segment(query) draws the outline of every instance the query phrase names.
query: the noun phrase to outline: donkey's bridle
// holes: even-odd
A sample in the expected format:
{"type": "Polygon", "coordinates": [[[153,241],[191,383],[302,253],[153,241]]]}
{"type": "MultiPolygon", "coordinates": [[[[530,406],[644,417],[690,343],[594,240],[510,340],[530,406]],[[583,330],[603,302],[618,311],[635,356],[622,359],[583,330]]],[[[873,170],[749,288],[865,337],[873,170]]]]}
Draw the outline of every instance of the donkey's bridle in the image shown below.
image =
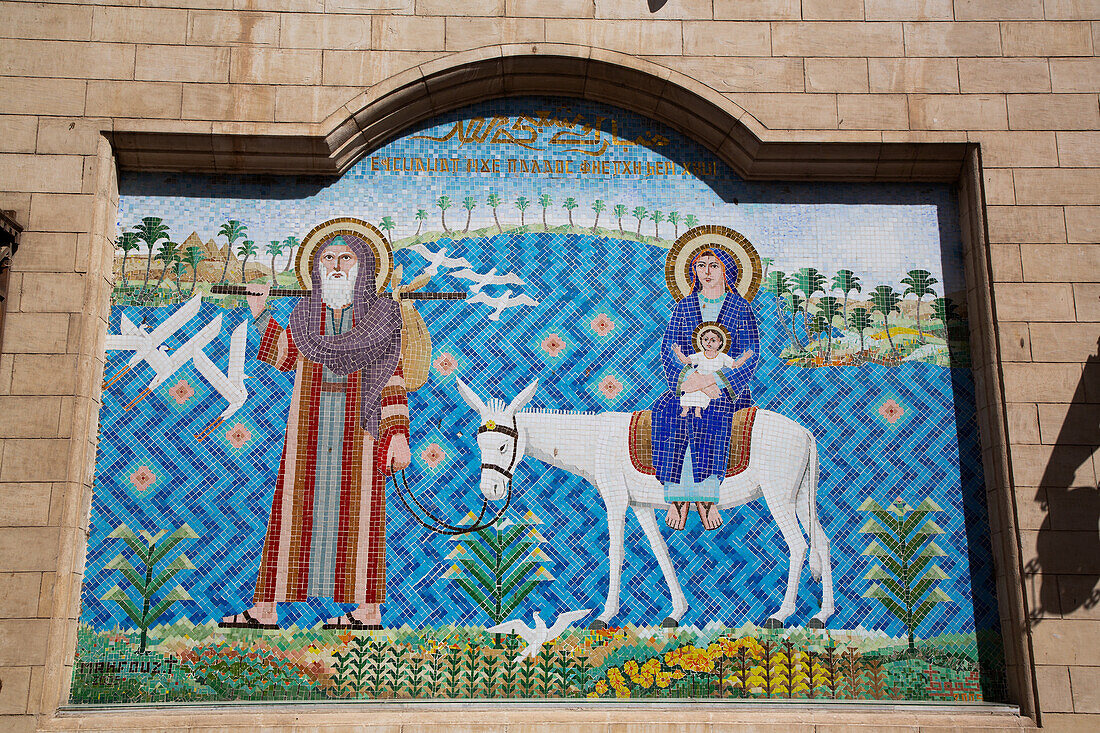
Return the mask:
{"type": "Polygon", "coordinates": [[[488,469],[493,470],[503,475],[508,481],[509,492],[518,455],[518,426],[515,415],[512,420],[512,427],[499,425],[492,420],[480,426],[477,431],[478,435],[489,432],[496,432],[505,434],[512,438],[512,455],[507,468],[501,468],[500,466],[483,462],[481,466],[482,470],[488,469]]]}

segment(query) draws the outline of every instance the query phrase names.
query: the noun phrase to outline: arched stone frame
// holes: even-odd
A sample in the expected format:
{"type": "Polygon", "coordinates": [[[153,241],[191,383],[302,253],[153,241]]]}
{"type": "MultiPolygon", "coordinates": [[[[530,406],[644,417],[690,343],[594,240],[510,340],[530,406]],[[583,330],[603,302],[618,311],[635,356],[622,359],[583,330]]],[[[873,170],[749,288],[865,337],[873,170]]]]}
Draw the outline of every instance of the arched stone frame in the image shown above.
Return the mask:
{"type": "MultiPolygon", "coordinates": [[[[100,149],[97,192],[100,198],[92,236],[109,239],[117,205],[115,170],[229,173],[340,175],[356,162],[418,122],[486,99],[525,95],[557,95],[610,104],[657,120],[701,143],[743,178],[828,181],[952,182],[959,191],[976,395],[990,514],[990,526],[1011,695],[1023,714],[1038,718],[1016,509],[1006,437],[1006,418],[995,315],[979,147],[965,142],[885,142],[879,133],[771,131],[726,97],[685,75],[629,55],[581,46],[516,44],[491,46],[446,56],[405,71],[371,87],[316,125],[155,121],[130,124],[118,119],[100,149]]],[[[60,565],[75,565],[75,586],[66,590],[69,610],[54,612],[43,705],[50,729],[76,728],[80,714],[52,715],[67,698],[79,608],[84,532],[73,526],[60,565]]],[[[261,713],[245,712],[218,719],[226,726],[291,725],[299,718],[290,710],[270,708],[261,713]]],[[[165,711],[115,713],[94,723],[109,728],[155,726],[165,711]]],[[[110,262],[101,254],[96,273],[105,276],[97,343],[102,344],[109,302],[110,262]]],[[[708,708],[707,721],[753,721],[752,712],[730,709],[727,715],[708,708]]],[[[814,722],[858,722],[858,714],[824,710],[813,714],[814,722]]],[[[348,724],[353,708],[310,717],[317,724],[348,724]]],[[[386,716],[396,722],[421,721],[425,713],[405,707],[386,716]]],[[[100,374],[80,376],[97,401],[100,374]]],[[[86,523],[90,493],[75,503],[85,514],[72,524],[86,523]]],[[[952,714],[922,724],[960,724],[960,715],[952,714]]],[[[96,420],[83,424],[89,446],[95,443],[96,420]]],[[[605,721],[606,712],[591,711],[595,717],[559,719],[605,721]]],[[[516,710],[513,720],[531,722],[531,716],[516,710]]],[[[473,706],[468,705],[471,723],[482,718],[473,706]]],[[[623,720],[648,720],[624,712],[623,720]]],[[[768,713],[779,722],[789,713],[768,713]]],[[[453,715],[437,719],[455,723],[453,715]]],[[[94,462],[94,448],[85,454],[94,462]]]]}

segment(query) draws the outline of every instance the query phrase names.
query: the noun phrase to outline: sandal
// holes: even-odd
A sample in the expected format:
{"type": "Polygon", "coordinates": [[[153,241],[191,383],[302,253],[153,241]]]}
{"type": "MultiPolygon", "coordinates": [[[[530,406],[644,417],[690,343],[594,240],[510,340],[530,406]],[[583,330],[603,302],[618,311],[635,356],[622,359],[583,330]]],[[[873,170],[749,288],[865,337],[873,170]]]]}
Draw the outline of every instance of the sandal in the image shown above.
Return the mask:
{"type": "Polygon", "coordinates": [[[696,507],[702,522],[706,530],[715,530],[722,526],[723,520],[714,502],[696,502],[696,507]]]}
{"type": "Polygon", "coordinates": [[[687,517],[689,513],[687,502],[679,501],[674,501],[669,503],[669,510],[666,519],[667,526],[674,530],[679,531],[684,529],[686,525],[687,517]]]}
{"type": "Polygon", "coordinates": [[[219,621],[218,628],[240,628],[258,630],[280,630],[278,623],[263,623],[251,615],[249,609],[232,616],[233,621],[219,621]],[[239,617],[243,621],[236,621],[239,617]]]}
{"type": "Polygon", "coordinates": [[[362,622],[351,615],[351,612],[347,612],[341,616],[337,618],[332,622],[326,622],[320,627],[325,630],[381,630],[381,624],[370,624],[362,622]]]}

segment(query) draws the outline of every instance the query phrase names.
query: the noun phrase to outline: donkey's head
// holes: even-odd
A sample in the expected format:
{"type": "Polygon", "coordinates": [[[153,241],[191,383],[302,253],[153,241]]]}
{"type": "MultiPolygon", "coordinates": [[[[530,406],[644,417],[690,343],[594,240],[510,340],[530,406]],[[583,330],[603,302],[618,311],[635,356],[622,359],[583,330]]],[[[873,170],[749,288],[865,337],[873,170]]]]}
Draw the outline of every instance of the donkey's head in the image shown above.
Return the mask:
{"type": "Polygon", "coordinates": [[[486,403],[460,380],[456,379],[457,389],[464,400],[479,416],[479,426],[476,439],[481,453],[481,491],[488,500],[501,500],[511,483],[512,477],[525,453],[526,445],[526,435],[518,429],[516,415],[530,400],[537,390],[538,380],[533,381],[508,404],[499,399],[491,399],[486,403]]]}

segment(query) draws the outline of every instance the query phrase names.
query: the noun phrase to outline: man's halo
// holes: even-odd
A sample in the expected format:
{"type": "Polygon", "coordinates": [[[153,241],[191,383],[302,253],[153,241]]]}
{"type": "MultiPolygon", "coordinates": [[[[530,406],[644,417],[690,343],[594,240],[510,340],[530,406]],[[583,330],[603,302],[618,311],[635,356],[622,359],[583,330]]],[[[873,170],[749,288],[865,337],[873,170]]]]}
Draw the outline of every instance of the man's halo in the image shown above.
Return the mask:
{"type": "Polygon", "coordinates": [[[666,285],[675,300],[679,300],[691,293],[691,262],[699,251],[706,248],[719,249],[726,253],[737,263],[738,271],[735,288],[746,301],[751,301],[759,289],[762,271],[760,259],[754,247],[743,235],[729,228],[717,225],[703,225],[689,230],[679,237],[670,249],[666,259],[666,285]]]}
{"type": "Polygon", "coordinates": [[[338,235],[347,235],[357,237],[368,243],[374,252],[376,264],[376,276],[375,280],[377,292],[381,293],[389,283],[393,267],[393,259],[391,247],[384,234],[368,222],[354,218],[344,217],[326,221],[314,227],[303,239],[296,258],[295,267],[297,279],[303,289],[310,290],[312,286],[312,279],[311,275],[317,255],[325,245],[338,235]]]}

